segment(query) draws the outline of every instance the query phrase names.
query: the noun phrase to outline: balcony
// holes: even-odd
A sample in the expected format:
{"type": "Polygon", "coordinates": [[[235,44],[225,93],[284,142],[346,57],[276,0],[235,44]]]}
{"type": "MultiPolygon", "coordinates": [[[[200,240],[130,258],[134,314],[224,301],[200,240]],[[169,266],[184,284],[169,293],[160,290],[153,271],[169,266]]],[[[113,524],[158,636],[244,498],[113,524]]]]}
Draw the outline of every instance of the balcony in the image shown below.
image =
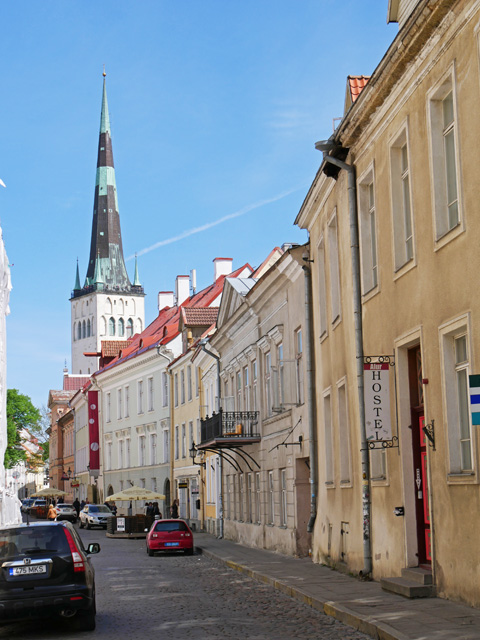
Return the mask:
{"type": "Polygon", "coordinates": [[[261,437],[258,431],[258,427],[259,411],[225,411],[221,410],[211,416],[201,420],[201,441],[197,449],[212,448],[234,448],[248,444],[260,443],[261,437]]]}

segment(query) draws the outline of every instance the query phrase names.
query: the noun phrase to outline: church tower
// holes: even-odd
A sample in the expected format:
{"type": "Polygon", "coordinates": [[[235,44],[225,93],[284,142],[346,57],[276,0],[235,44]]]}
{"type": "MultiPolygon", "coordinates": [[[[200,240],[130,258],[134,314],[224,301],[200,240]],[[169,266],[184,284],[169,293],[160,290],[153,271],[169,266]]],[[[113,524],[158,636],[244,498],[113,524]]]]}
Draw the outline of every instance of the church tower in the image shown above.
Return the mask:
{"type": "Polygon", "coordinates": [[[144,291],[139,281],[137,263],[135,259],[135,275],[133,285],[128,276],[124,260],[117,195],[105,77],[104,71],[103,92],[100,126],[90,256],[85,281],[82,288],[80,281],[79,267],[77,262],[75,285],[71,298],[72,373],[86,375],[93,373],[99,368],[99,358],[102,353],[115,351],[119,346],[111,342],[123,342],[122,346],[136,333],[141,332],[144,327],[144,291]]]}

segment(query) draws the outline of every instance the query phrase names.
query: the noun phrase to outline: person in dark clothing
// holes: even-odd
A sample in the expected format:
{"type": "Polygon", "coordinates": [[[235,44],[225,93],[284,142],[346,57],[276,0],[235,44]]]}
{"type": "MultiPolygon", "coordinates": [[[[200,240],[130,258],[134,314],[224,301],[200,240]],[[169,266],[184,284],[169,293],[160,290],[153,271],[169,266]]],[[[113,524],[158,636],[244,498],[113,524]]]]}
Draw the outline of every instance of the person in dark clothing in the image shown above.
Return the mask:
{"type": "Polygon", "coordinates": [[[178,518],[179,514],[178,507],[178,501],[179,500],[175,499],[174,500],[171,507],[171,517],[174,518],[178,518]]]}
{"type": "Polygon", "coordinates": [[[73,506],[76,511],[77,515],[77,519],[79,517],[79,513],[81,508],[81,505],[78,499],[79,498],[76,498],[73,503],[73,506]]]}

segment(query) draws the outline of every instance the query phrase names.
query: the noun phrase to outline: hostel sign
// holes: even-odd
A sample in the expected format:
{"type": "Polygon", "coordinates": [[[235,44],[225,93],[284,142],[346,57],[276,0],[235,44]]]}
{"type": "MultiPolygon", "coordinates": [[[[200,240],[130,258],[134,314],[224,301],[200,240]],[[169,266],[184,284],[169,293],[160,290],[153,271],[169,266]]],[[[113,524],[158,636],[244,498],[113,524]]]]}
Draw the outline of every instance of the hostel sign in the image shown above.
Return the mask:
{"type": "Polygon", "coordinates": [[[388,362],[369,362],[364,364],[364,394],[366,429],[366,435],[367,441],[392,441],[392,436],[390,406],[389,370],[390,366],[388,362]]]}

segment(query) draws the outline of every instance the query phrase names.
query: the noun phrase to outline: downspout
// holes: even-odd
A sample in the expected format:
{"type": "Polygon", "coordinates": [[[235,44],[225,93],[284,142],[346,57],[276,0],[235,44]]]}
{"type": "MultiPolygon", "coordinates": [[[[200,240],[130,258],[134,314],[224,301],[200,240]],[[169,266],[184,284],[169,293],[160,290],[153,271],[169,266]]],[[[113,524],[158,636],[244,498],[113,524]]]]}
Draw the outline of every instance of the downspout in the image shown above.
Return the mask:
{"type": "MultiPolygon", "coordinates": [[[[218,538],[223,539],[224,535],[224,524],[223,501],[223,461],[222,456],[219,456],[219,506],[219,521],[220,529],[218,538]]],[[[199,343],[203,351],[215,359],[217,364],[217,385],[218,407],[218,411],[221,416],[221,409],[222,411],[221,402],[220,373],[220,357],[207,349],[203,339],[199,343]]]]}
{"type": "Polygon", "coordinates": [[[359,238],[357,208],[356,175],[355,167],[329,155],[324,152],[324,160],[347,172],[348,180],[349,217],[350,231],[350,242],[352,265],[353,293],[356,362],[358,398],[361,442],[362,488],[363,536],[364,567],[359,574],[365,576],[372,573],[371,534],[370,472],[369,452],[366,434],[364,395],[364,375],[363,366],[364,362],[363,343],[362,309],[360,271],[359,238]]]}
{"type": "MultiPolygon", "coordinates": [[[[313,345],[313,325],[311,309],[312,305],[311,268],[305,265],[302,266],[304,273],[305,297],[305,323],[306,327],[305,338],[306,363],[307,375],[307,405],[309,436],[310,481],[310,518],[307,525],[307,532],[312,534],[317,513],[317,501],[316,503],[318,477],[317,470],[317,463],[315,407],[315,393],[313,345]]],[[[308,257],[303,259],[307,261],[308,257]]]]}
{"type": "Polygon", "coordinates": [[[169,369],[169,365],[173,359],[173,353],[171,358],[163,352],[161,345],[157,345],[157,354],[167,360],[167,365],[165,368],[166,373],[168,374],[170,379],[169,392],[169,404],[170,412],[169,410],[170,426],[169,430],[170,434],[169,466],[170,482],[170,508],[173,503],[173,493],[175,484],[174,481],[174,453],[173,449],[174,445],[174,432],[173,421],[174,417],[173,388],[173,374],[169,369]]]}

